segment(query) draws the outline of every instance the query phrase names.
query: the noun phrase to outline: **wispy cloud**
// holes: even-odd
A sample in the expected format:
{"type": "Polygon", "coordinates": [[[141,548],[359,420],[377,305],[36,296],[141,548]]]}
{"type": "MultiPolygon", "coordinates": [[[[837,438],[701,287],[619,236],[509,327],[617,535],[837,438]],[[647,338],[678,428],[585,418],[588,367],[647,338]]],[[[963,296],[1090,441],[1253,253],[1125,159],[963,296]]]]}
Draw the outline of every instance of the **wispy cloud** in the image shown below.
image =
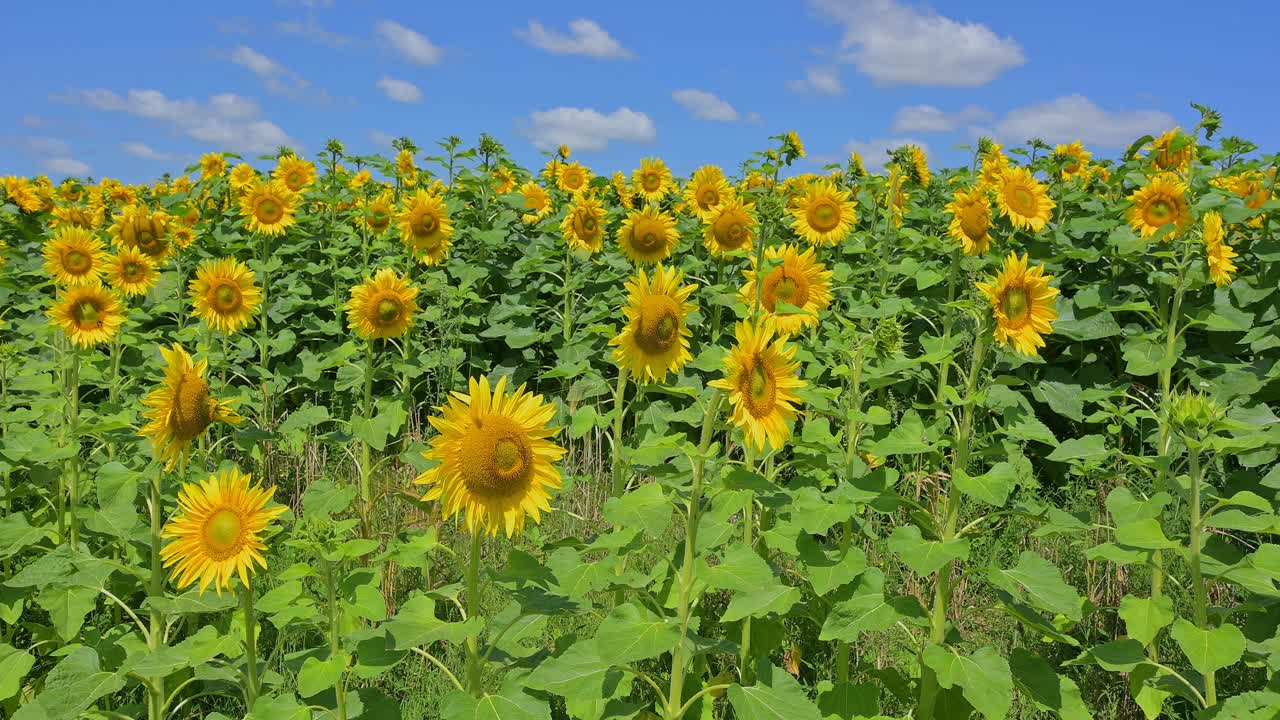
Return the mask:
{"type": "Polygon", "coordinates": [[[546,28],[541,22],[531,20],[526,27],[515,31],[516,35],[532,46],[554,54],[573,55],[580,55],[609,60],[629,59],[635,56],[625,48],[597,23],[591,19],[580,18],[569,22],[569,34],[546,28]]]}
{"type": "Polygon", "coordinates": [[[672,97],[679,104],[691,112],[696,119],[725,122],[737,121],[740,117],[738,111],[729,103],[713,93],[697,89],[681,89],[673,92],[672,97]]]}
{"type": "Polygon", "coordinates": [[[92,89],[78,91],[68,99],[102,111],[126,114],[160,123],[215,149],[240,152],[267,153],[284,144],[299,149],[297,143],[279,126],[263,117],[260,108],[251,100],[232,93],[213,95],[203,102],[191,99],[173,99],[155,89],[131,89],[124,96],[107,89],[92,89]]]}
{"type": "Polygon", "coordinates": [[[809,94],[835,96],[843,93],[844,89],[839,77],[838,71],[833,67],[823,67],[815,66],[806,68],[805,73],[805,78],[789,81],[787,86],[790,91],[800,94],[809,94]]]}
{"type": "Polygon", "coordinates": [[[392,49],[403,58],[411,62],[422,65],[431,65],[439,62],[442,53],[439,47],[435,45],[424,35],[399,23],[389,20],[380,20],[376,26],[376,33],[384,44],[392,49]]]}
{"type": "Polygon", "coordinates": [[[376,86],[391,100],[403,103],[420,103],[423,99],[423,93],[414,83],[385,76],[376,82],[376,86]]]}
{"type": "Polygon", "coordinates": [[[634,143],[650,143],[656,138],[656,128],[653,122],[646,114],[623,107],[609,113],[603,113],[591,108],[559,107],[532,113],[519,129],[536,148],[549,149],[565,143],[575,150],[590,151],[605,149],[611,141],[634,143]]]}

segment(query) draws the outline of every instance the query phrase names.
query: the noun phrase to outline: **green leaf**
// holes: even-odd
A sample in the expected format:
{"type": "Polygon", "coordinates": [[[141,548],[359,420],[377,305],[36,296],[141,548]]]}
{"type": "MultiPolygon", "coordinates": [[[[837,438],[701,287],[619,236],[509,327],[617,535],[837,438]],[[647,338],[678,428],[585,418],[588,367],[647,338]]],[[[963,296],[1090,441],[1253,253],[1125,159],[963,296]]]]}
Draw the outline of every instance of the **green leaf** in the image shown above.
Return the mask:
{"type": "Polygon", "coordinates": [[[799,560],[805,569],[805,576],[809,581],[817,595],[822,596],[849,583],[867,568],[865,553],[859,548],[851,546],[842,550],[830,552],[823,550],[809,534],[803,534],[798,537],[797,545],[799,560]]]}
{"type": "Polygon", "coordinates": [[[982,647],[970,655],[963,655],[952,648],[931,644],[925,650],[923,657],[925,664],[933,669],[942,688],[960,687],[964,698],[987,718],[1001,719],[1005,718],[1011,705],[1013,690],[1013,680],[1008,662],[992,647],[982,647]]]}
{"type": "Polygon", "coordinates": [[[96,606],[99,595],[98,589],[74,586],[50,585],[42,589],[36,597],[36,602],[50,614],[54,629],[63,640],[72,641],[77,637],[84,623],[85,617],[96,606]]]}
{"type": "Polygon", "coordinates": [[[531,689],[542,690],[566,697],[582,695],[600,695],[603,691],[602,685],[612,666],[601,658],[596,641],[578,641],[560,656],[541,661],[526,680],[524,684],[531,689]]]}
{"type": "Polygon", "coordinates": [[[75,720],[101,697],[118,691],[125,686],[125,678],[121,672],[107,672],[100,670],[98,655],[92,648],[80,646],[70,650],[44,678],[44,689],[33,701],[23,704],[13,716],[13,720],[75,720]]]}
{"type": "Polygon", "coordinates": [[[1228,624],[1204,631],[1187,620],[1179,618],[1173,625],[1169,635],[1178,645],[1198,673],[1205,674],[1231,666],[1242,658],[1245,648],[1245,638],[1240,629],[1233,625],[1228,624]]]}
{"type": "Polygon", "coordinates": [[[346,668],[346,655],[340,654],[323,660],[313,657],[307,657],[297,677],[297,686],[299,694],[305,698],[312,697],[326,690],[331,690],[342,677],[346,668]]]}
{"type": "Polygon", "coordinates": [[[680,637],[680,626],[674,619],[658,616],[633,604],[628,603],[616,607],[601,623],[595,635],[597,651],[602,659],[612,665],[624,665],[635,661],[659,656],[673,647],[680,637]]]}
{"type": "Polygon", "coordinates": [[[914,410],[910,410],[905,413],[897,426],[893,428],[886,437],[872,444],[866,451],[883,459],[894,455],[915,454],[922,454],[932,450],[933,446],[928,440],[923,422],[919,414],[914,410]]]}
{"type": "Polygon", "coordinates": [[[474,617],[470,618],[464,622],[448,622],[438,619],[435,614],[435,599],[422,594],[416,594],[406,602],[396,616],[382,625],[389,639],[388,645],[394,650],[402,650],[442,640],[454,644],[460,643],[470,637],[476,636],[483,630],[483,619],[474,617]]]}
{"type": "Polygon", "coordinates": [[[737,590],[750,592],[762,586],[775,585],[779,582],[777,576],[767,562],[751,547],[746,545],[737,545],[725,553],[720,563],[705,570],[705,578],[708,588],[715,590],[737,590]]]}
{"type": "Polygon", "coordinates": [[[1162,596],[1158,599],[1127,596],[1122,599],[1117,613],[1125,623],[1127,635],[1139,641],[1145,646],[1149,646],[1158,634],[1160,630],[1172,623],[1175,617],[1172,599],[1167,596],[1162,596]]]}
{"type": "Polygon", "coordinates": [[[665,496],[662,486],[656,483],[647,483],[619,498],[611,498],[605,503],[603,513],[606,520],[615,525],[625,527],[642,527],[650,537],[662,536],[672,519],[673,507],[665,496]]]}
{"type": "Polygon", "coordinates": [[[822,626],[819,639],[824,641],[839,640],[850,643],[855,642],[862,633],[882,630],[894,625],[898,617],[897,611],[884,595],[884,575],[879,569],[872,567],[860,575],[856,584],[842,589],[833,596],[835,601],[822,626]]]}
{"type": "Polygon", "coordinates": [[[1012,651],[1010,666],[1015,681],[1041,710],[1054,713],[1063,720],[1091,720],[1092,716],[1082,698],[1079,687],[1069,678],[1058,675],[1047,660],[1022,648],[1017,648],[1012,651]]]}
{"type": "Polygon", "coordinates": [[[547,702],[514,688],[504,690],[502,694],[484,693],[480,698],[476,698],[465,692],[455,691],[445,696],[440,709],[442,720],[551,720],[551,710],[547,702]]]}
{"type": "Polygon", "coordinates": [[[809,699],[805,690],[795,679],[780,668],[772,665],[763,665],[756,684],[745,687],[734,683],[728,690],[728,696],[737,720],[821,720],[822,716],[818,707],[809,699]]]}
{"type": "Polygon", "coordinates": [[[856,684],[848,683],[824,683],[819,683],[818,708],[826,720],[862,720],[880,717],[879,689],[875,684],[869,683],[856,684]]]}
{"type": "Polygon", "coordinates": [[[992,583],[1033,606],[1049,612],[1063,615],[1072,620],[1080,621],[1081,617],[1081,598],[1074,588],[1067,584],[1058,568],[1033,551],[1022,551],[1015,567],[1007,569],[991,567],[988,574],[992,583]]]}
{"type": "Polygon", "coordinates": [[[1166,549],[1177,548],[1179,545],[1165,537],[1161,524],[1155,519],[1144,519],[1118,525],[1115,531],[1115,541],[1121,545],[1148,550],[1166,549]]]}
{"type": "Polygon", "coordinates": [[[913,525],[900,525],[894,529],[888,540],[888,548],[915,572],[922,576],[930,575],[956,559],[968,559],[970,546],[968,539],[955,539],[948,541],[927,541],[923,539],[920,529],[913,525]]]}
{"type": "Polygon", "coordinates": [[[802,597],[801,589],[778,583],[744,592],[736,592],[721,618],[721,622],[728,623],[748,617],[761,617],[771,614],[785,615],[802,597]]]}
{"type": "Polygon", "coordinates": [[[1101,435],[1088,435],[1077,438],[1072,438],[1062,442],[1053,452],[1048,455],[1047,459],[1057,461],[1064,461],[1076,460],[1087,463],[1101,461],[1110,454],[1105,445],[1105,438],[1101,435]]]}
{"type": "Polygon", "coordinates": [[[999,462],[987,472],[978,476],[971,476],[957,468],[953,480],[957,488],[962,492],[972,497],[997,507],[1003,507],[1016,484],[1018,472],[1010,462],[999,462]]]}
{"type": "Polygon", "coordinates": [[[35,657],[25,650],[18,649],[0,642],[0,701],[6,700],[16,694],[22,688],[22,681],[35,662],[35,657]]]}
{"type": "Polygon", "coordinates": [[[285,696],[269,696],[259,697],[255,702],[251,713],[245,716],[244,720],[311,720],[311,712],[307,707],[302,705],[291,695],[285,696]]]}
{"type": "Polygon", "coordinates": [[[351,484],[339,485],[332,480],[321,479],[313,482],[307,488],[302,499],[302,504],[304,517],[327,518],[345,511],[351,504],[356,495],[356,488],[351,484]]]}

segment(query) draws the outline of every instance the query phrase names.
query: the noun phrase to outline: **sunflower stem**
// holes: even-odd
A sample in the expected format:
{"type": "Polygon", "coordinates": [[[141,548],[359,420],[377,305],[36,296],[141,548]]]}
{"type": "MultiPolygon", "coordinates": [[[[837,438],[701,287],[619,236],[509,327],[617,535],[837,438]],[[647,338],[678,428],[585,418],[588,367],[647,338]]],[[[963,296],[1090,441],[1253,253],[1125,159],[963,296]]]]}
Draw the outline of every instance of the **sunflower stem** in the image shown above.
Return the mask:
{"type": "MultiPolygon", "coordinates": [[[[361,519],[362,537],[369,540],[372,536],[371,517],[372,512],[371,469],[371,449],[367,441],[361,440],[361,459],[359,471],[359,489],[361,501],[360,513],[361,519]]],[[[375,367],[372,339],[366,342],[364,383],[362,405],[362,417],[365,422],[371,422],[372,408],[372,390],[375,367]]]]}
{"type": "MultiPolygon", "coordinates": [[[[148,648],[154,653],[163,646],[165,621],[159,602],[164,597],[164,578],[161,554],[162,530],[162,483],[164,474],[163,465],[158,465],[151,481],[149,506],[150,514],[150,577],[149,596],[152,600],[150,607],[149,630],[147,637],[148,648]]],[[[165,697],[164,677],[156,677],[151,680],[148,695],[148,711],[150,720],[162,720],[165,697]]]]}
{"type": "Polygon", "coordinates": [[[79,502],[79,475],[80,455],[79,400],[80,390],[79,385],[80,351],[74,347],[71,351],[71,360],[67,386],[67,395],[68,413],[67,418],[69,438],[73,451],[68,457],[70,542],[73,549],[79,545],[79,521],[77,513],[79,502]]]}
{"type": "Polygon", "coordinates": [[[248,583],[244,584],[241,595],[244,618],[245,638],[245,656],[246,660],[244,692],[247,706],[251,711],[260,693],[260,684],[257,660],[256,641],[256,619],[254,607],[254,589],[251,578],[248,583]]]}
{"type": "MultiPolygon", "coordinates": [[[[1208,606],[1206,583],[1202,573],[1201,554],[1203,524],[1201,514],[1201,493],[1204,471],[1201,461],[1198,443],[1189,443],[1190,501],[1190,518],[1189,563],[1192,576],[1194,609],[1196,624],[1202,630],[1209,630],[1207,610],[1208,606]]],[[[1217,704],[1215,672],[1211,671],[1204,676],[1206,707],[1211,707],[1217,704]]]]}
{"type": "MultiPolygon", "coordinates": [[[[468,620],[479,615],[480,609],[479,586],[479,571],[482,536],[479,532],[480,528],[475,528],[471,534],[471,543],[466,578],[466,603],[468,620]]],[[[467,660],[467,682],[469,692],[476,697],[481,696],[481,661],[477,635],[472,635],[466,640],[467,660]]]]}
{"type": "MultiPolygon", "coordinates": [[[[122,345],[118,334],[111,341],[111,371],[108,388],[109,404],[113,409],[118,401],[120,393],[120,369],[122,354],[122,345]]],[[[117,448],[115,441],[109,441],[106,445],[107,456],[109,461],[114,460],[117,448]]]]}
{"type": "MultiPolygon", "coordinates": [[[[325,572],[325,579],[328,603],[329,623],[328,633],[330,660],[339,657],[342,652],[340,641],[340,606],[338,600],[334,563],[327,561],[323,561],[325,572]]],[[[346,694],[343,673],[336,680],[334,686],[337,720],[347,720],[346,694]]]]}
{"type": "Polygon", "coordinates": [[[566,343],[570,340],[572,333],[573,292],[571,284],[571,280],[573,253],[573,247],[566,242],[565,247],[564,278],[563,276],[564,287],[563,310],[562,314],[563,326],[563,336],[566,343]]]}
{"type": "Polygon", "coordinates": [[[627,367],[621,365],[615,389],[613,406],[615,414],[612,431],[612,482],[610,492],[610,498],[620,497],[625,489],[626,479],[626,474],[622,459],[622,435],[625,418],[626,406],[624,402],[629,376],[629,371],[627,367]]]}
{"type": "MultiPolygon", "coordinates": [[[[954,302],[962,263],[963,254],[961,248],[956,248],[952,254],[950,271],[948,281],[947,306],[944,311],[942,323],[942,346],[946,347],[950,340],[954,325],[954,315],[951,306],[954,302]]],[[[950,367],[952,360],[952,356],[947,356],[941,363],[938,369],[938,382],[935,394],[935,401],[938,405],[937,415],[940,419],[945,416],[946,408],[943,399],[945,389],[948,383],[950,367]]]]}

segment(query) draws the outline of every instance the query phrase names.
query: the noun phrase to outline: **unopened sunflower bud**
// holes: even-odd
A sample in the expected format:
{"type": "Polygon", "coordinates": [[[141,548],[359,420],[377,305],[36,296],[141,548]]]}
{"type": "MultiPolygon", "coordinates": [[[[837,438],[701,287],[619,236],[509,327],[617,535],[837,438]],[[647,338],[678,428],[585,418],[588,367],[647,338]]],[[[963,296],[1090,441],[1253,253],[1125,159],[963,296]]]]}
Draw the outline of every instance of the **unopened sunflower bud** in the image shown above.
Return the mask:
{"type": "Polygon", "coordinates": [[[1225,418],[1225,408],[1216,400],[1205,394],[1193,391],[1175,393],[1166,403],[1166,415],[1173,428],[1190,439],[1201,439],[1214,433],[1225,418]]]}

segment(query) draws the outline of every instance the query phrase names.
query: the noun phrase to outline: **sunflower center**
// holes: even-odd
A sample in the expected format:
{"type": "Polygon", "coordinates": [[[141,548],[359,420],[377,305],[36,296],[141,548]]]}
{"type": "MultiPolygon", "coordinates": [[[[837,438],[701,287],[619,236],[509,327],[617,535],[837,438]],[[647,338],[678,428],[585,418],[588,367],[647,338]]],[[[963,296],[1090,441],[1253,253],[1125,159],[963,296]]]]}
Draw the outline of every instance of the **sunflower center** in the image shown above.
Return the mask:
{"type": "Polygon", "coordinates": [[[289,173],[286,177],[286,184],[290,189],[295,191],[301,188],[304,183],[304,177],[297,171],[289,173]]]}
{"type": "Polygon", "coordinates": [[[402,310],[402,306],[397,300],[388,297],[380,300],[376,306],[377,320],[379,325],[384,327],[392,325],[400,317],[402,310]]]}
{"type": "Polygon", "coordinates": [[[82,328],[95,328],[99,326],[101,318],[101,314],[100,310],[96,304],[89,300],[83,300],[76,304],[73,310],[73,316],[78,326],[82,328]]]}
{"type": "Polygon", "coordinates": [[[212,294],[213,304],[218,311],[222,313],[228,313],[233,312],[239,309],[242,303],[242,295],[239,287],[231,283],[224,283],[219,285],[214,289],[212,294]]]}
{"type": "Polygon", "coordinates": [[[1063,166],[1063,172],[1066,174],[1076,174],[1079,170],[1080,166],[1078,161],[1072,161],[1063,166]]]}
{"type": "Polygon", "coordinates": [[[648,353],[657,354],[667,351],[679,341],[681,326],[680,309],[675,301],[667,295],[653,295],[646,298],[635,321],[634,337],[639,348],[648,353]]]}
{"type": "Polygon", "coordinates": [[[1018,186],[1011,189],[1007,196],[1010,206],[1019,214],[1028,216],[1036,214],[1036,207],[1035,197],[1029,188],[1018,186]]]}
{"type": "Polygon", "coordinates": [[[141,280],[143,275],[143,268],[140,263],[131,261],[124,264],[121,273],[124,280],[131,283],[141,280]]]}
{"type": "Polygon", "coordinates": [[[809,224],[816,231],[823,233],[832,231],[840,224],[840,211],[830,200],[822,200],[817,203],[809,210],[808,215],[809,224]]]}
{"type": "Polygon", "coordinates": [[[174,395],[171,418],[172,428],[178,437],[188,439],[193,438],[204,432],[213,420],[210,404],[210,392],[208,384],[198,375],[193,372],[187,372],[179,380],[174,395]]]}
{"type": "Polygon", "coordinates": [[[64,265],[67,270],[73,274],[80,275],[90,270],[92,262],[89,256],[85,253],[79,250],[72,250],[64,256],[64,265]]]}
{"type": "Polygon", "coordinates": [[[205,540],[214,551],[221,553],[232,549],[240,542],[243,529],[243,525],[239,514],[232,510],[222,509],[210,516],[205,526],[205,540]]]}
{"type": "Polygon", "coordinates": [[[592,212],[585,210],[580,210],[576,216],[577,224],[577,232],[580,237],[585,238],[590,238],[595,236],[599,228],[599,224],[596,218],[592,212]]]}
{"type": "Polygon", "coordinates": [[[809,288],[805,276],[783,266],[776,269],[766,278],[762,301],[766,308],[771,312],[775,311],[776,306],[779,301],[793,306],[802,307],[808,302],[809,288]]]}
{"type": "Polygon", "coordinates": [[[641,187],[647,192],[655,192],[661,187],[661,178],[655,173],[651,172],[647,172],[642,175],[641,187]]]}
{"type": "Polygon", "coordinates": [[[267,224],[272,224],[281,220],[284,214],[282,205],[273,198],[264,198],[257,203],[255,215],[258,221],[267,224]]]}
{"type": "Polygon", "coordinates": [[[575,173],[568,173],[563,176],[565,188],[571,190],[576,190],[580,188],[582,184],[582,177],[575,173]]]}
{"type": "Polygon", "coordinates": [[[499,498],[518,492],[527,486],[532,477],[534,455],[526,431],[512,419],[502,416],[491,416],[475,420],[476,426],[461,440],[460,457],[460,470],[461,478],[468,491],[483,498],[499,498]]]}
{"type": "Polygon", "coordinates": [[[1164,199],[1158,199],[1153,201],[1148,205],[1147,212],[1147,217],[1149,224],[1156,225],[1162,225],[1170,221],[1172,214],[1172,208],[1169,202],[1164,199]]]}
{"type": "Polygon", "coordinates": [[[750,360],[750,364],[743,374],[739,388],[744,401],[744,406],[751,415],[758,418],[767,416],[773,412],[776,399],[776,382],[765,359],[758,355],[754,355],[750,360]]]}
{"type": "Polygon", "coordinates": [[[736,214],[725,214],[716,220],[715,227],[716,240],[724,248],[730,250],[739,248],[746,242],[748,233],[747,228],[741,217],[736,214]]]}
{"type": "Polygon", "coordinates": [[[990,223],[988,214],[981,205],[973,204],[965,208],[960,217],[961,221],[961,228],[965,235],[972,240],[979,240],[988,233],[990,223]]]}
{"type": "Polygon", "coordinates": [[[1008,288],[1001,300],[1001,310],[1008,319],[1015,322],[1023,322],[1029,317],[1031,308],[1030,299],[1025,288],[1019,287],[1008,288]]]}
{"type": "Polygon", "coordinates": [[[707,188],[702,191],[700,198],[701,204],[705,207],[712,207],[719,203],[719,193],[713,188],[707,188]]]}
{"type": "Polygon", "coordinates": [[[433,234],[438,229],[439,225],[435,216],[428,213],[419,216],[415,225],[415,234],[422,236],[427,236],[433,234]]]}

